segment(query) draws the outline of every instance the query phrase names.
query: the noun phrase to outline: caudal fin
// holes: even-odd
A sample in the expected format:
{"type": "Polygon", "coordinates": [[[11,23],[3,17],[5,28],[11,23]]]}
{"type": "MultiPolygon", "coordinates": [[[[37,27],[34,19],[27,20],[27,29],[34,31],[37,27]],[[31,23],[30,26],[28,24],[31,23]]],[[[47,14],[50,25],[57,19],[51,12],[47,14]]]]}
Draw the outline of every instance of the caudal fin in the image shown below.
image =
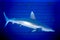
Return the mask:
{"type": "Polygon", "coordinates": [[[9,22],[9,20],[6,15],[5,12],[3,13],[6,21],[5,26],[6,27],[9,22]]]}

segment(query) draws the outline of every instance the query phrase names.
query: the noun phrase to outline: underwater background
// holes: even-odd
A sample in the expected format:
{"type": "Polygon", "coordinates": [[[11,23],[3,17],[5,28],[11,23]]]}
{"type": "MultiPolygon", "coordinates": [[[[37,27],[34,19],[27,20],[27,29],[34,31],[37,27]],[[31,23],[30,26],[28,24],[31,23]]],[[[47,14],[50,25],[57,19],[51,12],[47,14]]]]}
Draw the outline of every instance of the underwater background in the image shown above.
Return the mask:
{"type": "Polygon", "coordinates": [[[0,40],[59,40],[60,39],[60,1],[59,0],[0,0],[0,40]],[[32,31],[32,29],[30,29],[23,26],[23,27],[21,27],[18,25],[17,24],[8,23],[8,25],[4,28],[4,25],[5,25],[6,21],[4,15],[3,15],[3,12],[5,12],[6,16],[10,19],[12,19],[12,18],[30,18],[30,13],[31,13],[31,11],[33,11],[35,15],[36,19],[41,25],[44,25],[55,30],[55,32],[42,32],[41,30],[38,29],[36,32],[31,32],[32,31]],[[4,29],[3,28],[4,28],[4,29]],[[31,30],[31,31],[30,30],[31,30]]]}

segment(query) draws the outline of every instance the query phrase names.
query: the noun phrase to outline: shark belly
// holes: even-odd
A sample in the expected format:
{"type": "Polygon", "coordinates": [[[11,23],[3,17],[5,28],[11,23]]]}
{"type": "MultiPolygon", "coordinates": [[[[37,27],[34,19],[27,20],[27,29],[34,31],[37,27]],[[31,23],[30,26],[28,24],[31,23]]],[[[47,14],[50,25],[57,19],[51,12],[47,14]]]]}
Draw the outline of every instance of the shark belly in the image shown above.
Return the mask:
{"type": "Polygon", "coordinates": [[[14,23],[21,25],[22,25],[29,28],[36,29],[41,27],[39,26],[27,21],[13,21],[15,20],[11,21],[14,25],[14,23]]]}

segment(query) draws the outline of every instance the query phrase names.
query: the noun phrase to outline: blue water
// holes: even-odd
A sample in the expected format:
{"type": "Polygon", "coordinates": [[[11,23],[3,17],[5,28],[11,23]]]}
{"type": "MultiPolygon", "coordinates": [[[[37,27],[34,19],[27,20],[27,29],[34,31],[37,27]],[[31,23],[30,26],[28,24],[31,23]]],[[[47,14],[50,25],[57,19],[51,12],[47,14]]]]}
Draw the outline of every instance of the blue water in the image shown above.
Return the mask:
{"type": "Polygon", "coordinates": [[[60,9],[59,7],[60,7],[60,3],[53,0],[48,1],[46,0],[46,1],[40,1],[40,0],[37,0],[37,3],[36,0],[35,1],[29,0],[29,1],[28,0],[25,1],[25,0],[21,0],[21,1],[17,0],[17,3],[16,0],[15,1],[14,0],[12,0],[12,2],[2,2],[0,3],[1,6],[0,6],[0,32],[3,29],[3,31],[0,33],[1,34],[1,37],[0,37],[1,39],[5,39],[5,40],[57,40],[59,37],[58,35],[59,35],[60,25],[59,25],[60,21],[59,21],[60,19],[59,19],[60,16],[59,16],[60,14],[59,13],[60,13],[60,11],[59,11],[60,9]],[[33,33],[31,32],[32,31],[32,29],[30,29],[23,26],[21,27],[18,25],[17,24],[8,23],[8,25],[6,26],[6,28],[3,29],[4,25],[6,22],[3,14],[3,12],[5,12],[8,18],[12,19],[11,18],[30,18],[30,14],[32,10],[35,13],[36,19],[41,24],[51,28],[55,30],[55,32],[43,32],[39,29],[36,32],[34,32],[33,33]],[[14,2],[13,2],[14,1],[14,2]],[[22,1],[23,1],[23,2],[22,1]],[[31,1],[32,1],[32,2],[31,1]]]}

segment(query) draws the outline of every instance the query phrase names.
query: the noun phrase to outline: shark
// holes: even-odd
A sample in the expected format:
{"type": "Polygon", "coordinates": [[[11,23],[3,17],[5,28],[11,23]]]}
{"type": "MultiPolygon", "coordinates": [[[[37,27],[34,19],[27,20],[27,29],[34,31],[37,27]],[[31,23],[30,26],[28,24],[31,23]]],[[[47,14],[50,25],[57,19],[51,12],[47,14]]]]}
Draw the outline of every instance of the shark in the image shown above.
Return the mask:
{"type": "Polygon", "coordinates": [[[20,25],[21,27],[21,25],[25,27],[27,27],[33,29],[32,32],[34,32],[38,30],[36,29],[40,29],[45,32],[55,32],[53,29],[44,27],[44,26],[36,24],[39,22],[35,22],[33,21],[37,19],[36,18],[35,15],[33,11],[31,11],[30,18],[22,18],[16,19],[18,18],[13,18],[9,19],[6,15],[4,11],[3,13],[6,21],[4,28],[6,27],[9,22],[11,22],[13,25],[14,23],[20,25]],[[32,21],[29,21],[30,20],[32,21]]]}

